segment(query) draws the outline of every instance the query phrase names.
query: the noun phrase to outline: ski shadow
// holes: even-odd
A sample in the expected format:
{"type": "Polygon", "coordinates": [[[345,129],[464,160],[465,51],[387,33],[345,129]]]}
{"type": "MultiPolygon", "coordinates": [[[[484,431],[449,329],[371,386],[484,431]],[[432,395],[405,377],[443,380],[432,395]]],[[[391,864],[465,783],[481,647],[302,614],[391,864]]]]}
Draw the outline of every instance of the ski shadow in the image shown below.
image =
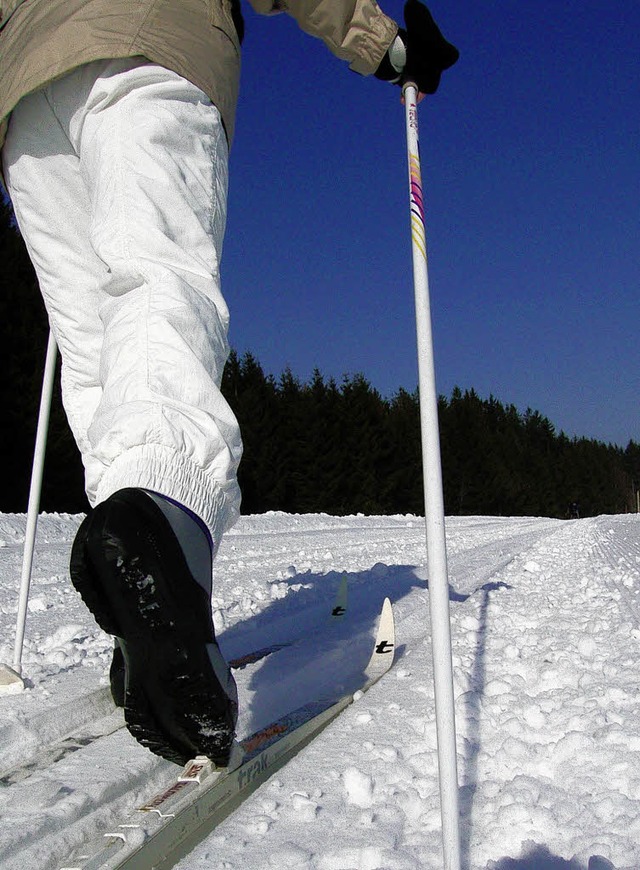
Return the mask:
{"type": "MultiPolygon", "coordinates": [[[[255,649],[292,639],[298,642],[269,656],[251,669],[248,679],[242,671],[237,676],[241,688],[239,733],[251,733],[279,716],[312,700],[354,691],[360,686],[371,652],[379,614],[385,597],[389,597],[395,607],[396,615],[401,617],[407,609],[406,599],[416,589],[428,590],[428,584],[422,575],[424,569],[414,565],[388,565],[379,563],[362,571],[332,571],[325,573],[304,572],[276,582],[278,597],[259,613],[225,630],[218,638],[223,655],[229,660],[255,649]],[[347,614],[342,621],[331,621],[330,614],[337,591],[343,577],[347,578],[348,592],[347,614]]],[[[458,602],[468,598],[450,589],[450,600],[458,602]]],[[[405,649],[404,644],[395,650],[396,660],[403,656],[405,649]]]]}
{"type": "Polygon", "coordinates": [[[348,585],[348,611],[344,624],[372,622],[377,616],[385,597],[389,597],[395,605],[418,587],[427,588],[427,583],[415,573],[420,570],[415,566],[389,566],[378,563],[371,568],[359,571],[298,572],[287,578],[274,580],[272,584],[272,601],[261,611],[223,630],[217,637],[227,656],[235,657],[248,650],[261,646],[303,636],[306,630],[316,632],[326,616],[327,621],[340,584],[345,577],[348,585]]]}
{"type": "Polygon", "coordinates": [[[490,861],[487,866],[487,870],[615,870],[614,865],[604,857],[597,855],[590,857],[587,866],[574,859],[568,860],[552,854],[547,847],[531,843],[524,844],[526,854],[516,859],[506,857],[494,862],[490,861]]]}

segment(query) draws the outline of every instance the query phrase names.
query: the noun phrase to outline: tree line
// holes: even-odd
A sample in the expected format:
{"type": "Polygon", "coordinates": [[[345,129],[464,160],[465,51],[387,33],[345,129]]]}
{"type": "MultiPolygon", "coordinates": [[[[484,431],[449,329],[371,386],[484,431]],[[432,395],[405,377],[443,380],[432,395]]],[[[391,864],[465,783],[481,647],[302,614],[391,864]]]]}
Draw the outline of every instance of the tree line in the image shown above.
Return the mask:
{"type": "MultiPolygon", "coordinates": [[[[288,369],[278,377],[265,373],[254,355],[232,353],[223,374],[222,391],[240,421],[245,453],[239,471],[244,514],[268,511],[385,514],[424,513],[418,394],[401,389],[391,398],[383,398],[362,374],[344,377],[339,384],[316,370],[309,382],[302,382],[288,369]]],[[[626,448],[585,438],[569,438],[540,413],[529,409],[523,412],[492,397],[482,398],[473,390],[454,389],[449,397],[440,396],[439,407],[445,510],[448,515],[521,515],[568,516],[569,504],[579,505],[580,516],[635,511],[635,493],[640,483],[640,444],[631,440],[626,448]]],[[[3,480],[0,489],[0,512],[25,511],[48,326],[33,270],[7,204],[1,202],[0,213],[0,318],[4,365],[0,386],[3,417],[0,435],[3,480]]],[[[52,410],[41,506],[46,511],[79,512],[88,509],[83,489],[83,469],[60,402],[58,379],[52,410]]]]}
{"type": "MultiPolygon", "coordinates": [[[[241,359],[233,353],[224,372],[223,391],[240,421],[246,453],[239,473],[245,511],[323,512],[340,515],[359,512],[375,514],[424,513],[418,393],[401,389],[390,399],[383,398],[361,374],[344,378],[339,385],[316,370],[308,383],[300,382],[288,369],[277,379],[264,373],[257,359],[247,352],[241,359]]],[[[520,411],[493,398],[483,399],[473,390],[454,389],[450,397],[441,396],[438,401],[445,509],[447,515],[537,515],[565,517],[574,504],[582,516],[635,510],[635,490],[640,482],[640,445],[632,440],[626,449],[594,440],[557,434],[552,422],[535,410],[520,411]]]]}

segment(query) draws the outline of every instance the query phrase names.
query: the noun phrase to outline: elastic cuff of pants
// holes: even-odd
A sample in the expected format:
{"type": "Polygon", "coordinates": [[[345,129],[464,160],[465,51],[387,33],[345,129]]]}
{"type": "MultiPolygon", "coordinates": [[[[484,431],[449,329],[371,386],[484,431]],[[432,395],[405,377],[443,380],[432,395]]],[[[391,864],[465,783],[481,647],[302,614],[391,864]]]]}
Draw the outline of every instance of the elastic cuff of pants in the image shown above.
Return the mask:
{"type": "Polygon", "coordinates": [[[143,488],[167,496],[192,511],[205,523],[211,534],[215,552],[219,546],[223,533],[235,523],[239,513],[236,507],[220,488],[219,484],[190,459],[170,448],[154,443],[131,448],[115,460],[102,477],[96,495],[95,503],[99,504],[118,490],[129,487],[143,488]]]}

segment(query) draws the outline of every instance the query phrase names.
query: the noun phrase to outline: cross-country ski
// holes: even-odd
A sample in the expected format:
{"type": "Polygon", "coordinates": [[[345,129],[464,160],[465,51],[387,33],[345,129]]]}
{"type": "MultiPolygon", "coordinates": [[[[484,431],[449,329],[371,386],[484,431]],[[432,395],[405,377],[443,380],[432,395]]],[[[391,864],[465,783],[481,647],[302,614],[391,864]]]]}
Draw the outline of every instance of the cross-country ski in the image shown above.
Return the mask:
{"type": "MultiPolygon", "coordinates": [[[[0,769],[0,784],[5,786],[25,780],[35,772],[44,770],[52,764],[60,762],[68,755],[122,728],[125,723],[121,712],[113,709],[112,691],[101,689],[76,699],[73,704],[76,711],[81,707],[87,710],[87,721],[80,730],[52,741],[50,745],[39,749],[35,755],[25,762],[9,769],[0,769]]],[[[304,634],[252,650],[248,650],[238,657],[228,659],[231,669],[242,669],[255,664],[281,650],[311,642],[316,634],[324,634],[326,640],[332,626],[340,623],[346,617],[348,602],[348,589],[346,577],[342,576],[336,596],[330,609],[314,628],[309,620],[307,630],[304,634]]],[[[110,671],[113,686],[113,667],[110,671]]]]}
{"type": "Polygon", "coordinates": [[[391,603],[385,599],[378,622],[378,627],[371,655],[355,691],[341,696],[318,699],[290,712],[241,741],[237,748],[237,758],[229,769],[216,770],[206,758],[196,758],[160,793],[151,797],[113,831],[105,833],[102,839],[81,848],[62,870],[97,870],[102,867],[142,870],[173,866],[177,852],[195,844],[256,788],[319,733],[357,698],[372,687],[390,668],[394,660],[395,634],[391,603]]]}

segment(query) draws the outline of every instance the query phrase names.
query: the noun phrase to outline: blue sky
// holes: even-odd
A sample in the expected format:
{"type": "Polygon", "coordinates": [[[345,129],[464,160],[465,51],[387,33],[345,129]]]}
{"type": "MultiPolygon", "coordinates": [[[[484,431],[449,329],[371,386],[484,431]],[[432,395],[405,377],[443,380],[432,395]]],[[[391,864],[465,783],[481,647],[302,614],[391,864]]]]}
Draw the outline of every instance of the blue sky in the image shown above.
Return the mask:
{"type": "MultiPolygon", "coordinates": [[[[448,394],[455,385],[546,414],[559,431],[621,444],[640,439],[640,296],[639,292],[640,114],[640,5],[634,0],[539,0],[533,2],[438,0],[429,6],[446,36],[460,48],[461,60],[444,77],[438,93],[420,106],[420,132],[438,392],[448,394]]],[[[223,262],[224,290],[232,312],[231,343],[240,352],[253,351],[267,372],[279,375],[286,366],[305,381],[317,366],[326,377],[361,372],[385,396],[417,385],[404,117],[397,88],[354,74],[285,15],[260,18],[245,4],[247,30],[236,138],[232,151],[229,217],[223,262]]],[[[381,8],[399,21],[403,3],[385,0],[381,8]]]]}

